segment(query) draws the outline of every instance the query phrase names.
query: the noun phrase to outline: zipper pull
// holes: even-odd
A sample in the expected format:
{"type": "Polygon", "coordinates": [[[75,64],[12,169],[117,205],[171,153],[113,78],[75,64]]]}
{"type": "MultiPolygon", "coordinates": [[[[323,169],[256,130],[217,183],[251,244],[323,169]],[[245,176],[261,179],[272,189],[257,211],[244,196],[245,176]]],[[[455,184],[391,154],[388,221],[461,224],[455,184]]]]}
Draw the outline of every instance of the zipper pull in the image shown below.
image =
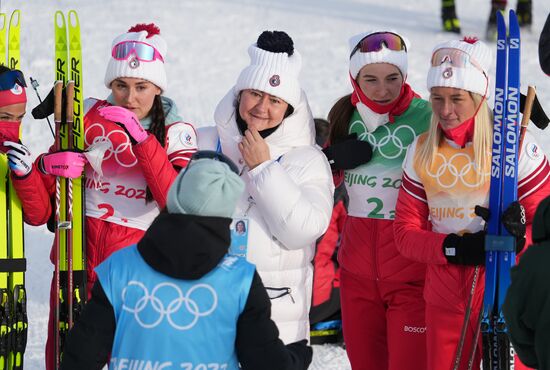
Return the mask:
{"type": "Polygon", "coordinates": [[[254,198],[253,200],[252,196],[249,196],[248,199],[249,204],[247,208],[244,213],[243,217],[247,217],[249,211],[255,203],[254,198]]]}
{"type": "Polygon", "coordinates": [[[292,292],[291,288],[287,288],[287,292],[289,295],[293,304],[295,304],[295,301],[291,293],[292,293],[292,292]]]}

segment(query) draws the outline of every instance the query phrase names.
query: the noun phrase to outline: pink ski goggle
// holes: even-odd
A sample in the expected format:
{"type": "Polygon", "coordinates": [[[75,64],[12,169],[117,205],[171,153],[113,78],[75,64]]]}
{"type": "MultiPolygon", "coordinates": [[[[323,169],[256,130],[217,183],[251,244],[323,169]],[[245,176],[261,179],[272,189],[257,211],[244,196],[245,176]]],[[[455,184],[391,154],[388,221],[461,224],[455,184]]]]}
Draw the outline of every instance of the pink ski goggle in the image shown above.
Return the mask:
{"type": "Polygon", "coordinates": [[[480,66],[478,62],[467,53],[459,49],[453,48],[442,48],[435,51],[432,56],[431,63],[432,67],[437,67],[445,63],[448,63],[452,66],[458,68],[465,68],[469,66],[467,65],[472,65],[484,74],[483,68],[480,66]]]}
{"type": "Polygon", "coordinates": [[[158,59],[164,63],[164,60],[161,54],[152,46],[146,43],[138,41],[124,41],[115,45],[112,50],[112,57],[116,60],[126,60],[130,54],[134,54],[138,60],[146,62],[150,62],[158,59]]]}
{"type": "Polygon", "coordinates": [[[406,50],[406,46],[404,40],[398,35],[392,32],[378,32],[369,35],[363,38],[355,47],[350,54],[350,58],[358,51],[363,53],[372,52],[376,52],[380,51],[384,47],[391,50],[396,51],[406,50]]]}

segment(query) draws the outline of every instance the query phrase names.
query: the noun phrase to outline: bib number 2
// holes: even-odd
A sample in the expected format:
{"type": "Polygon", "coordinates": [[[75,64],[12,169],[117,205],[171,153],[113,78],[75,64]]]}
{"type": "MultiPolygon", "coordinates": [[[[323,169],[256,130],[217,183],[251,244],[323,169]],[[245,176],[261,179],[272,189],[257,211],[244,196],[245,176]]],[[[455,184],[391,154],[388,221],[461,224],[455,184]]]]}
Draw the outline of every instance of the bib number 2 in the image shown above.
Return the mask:
{"type": "MultiPolygon", "coordinates": [[[[378,198],[374,197],[372,197],[367,199],[367,203],[374,206],[374,207],[369,213],[367,216],[369,218],[383,219],[386,218],[386,217],[385,213],[381,212],[384,208],[384,204],[382,200],[378,198]]],[[[389,219],[394,219],[395,217],[395,212],[396,211],[393,210],[389,211],[389,219]]]]}

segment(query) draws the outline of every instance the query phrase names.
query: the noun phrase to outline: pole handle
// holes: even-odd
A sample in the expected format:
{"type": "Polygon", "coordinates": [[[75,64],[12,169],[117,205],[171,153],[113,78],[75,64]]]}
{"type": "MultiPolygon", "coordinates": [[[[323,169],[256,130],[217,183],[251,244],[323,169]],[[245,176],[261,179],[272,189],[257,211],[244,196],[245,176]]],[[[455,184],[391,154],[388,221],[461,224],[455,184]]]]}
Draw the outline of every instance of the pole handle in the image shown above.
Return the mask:
{"type": "Polygon", "coordinates": [[[528,88],[527,95],[525,100],[525,104],[522,118],[520,130],[520,135],[519,142],[518,153],[521,153],[521,149],[523,144],[523,141],[525,134],[530,118],[533,105],[536,95],[536,90],[534,86],[529,85],[528,88]]]}

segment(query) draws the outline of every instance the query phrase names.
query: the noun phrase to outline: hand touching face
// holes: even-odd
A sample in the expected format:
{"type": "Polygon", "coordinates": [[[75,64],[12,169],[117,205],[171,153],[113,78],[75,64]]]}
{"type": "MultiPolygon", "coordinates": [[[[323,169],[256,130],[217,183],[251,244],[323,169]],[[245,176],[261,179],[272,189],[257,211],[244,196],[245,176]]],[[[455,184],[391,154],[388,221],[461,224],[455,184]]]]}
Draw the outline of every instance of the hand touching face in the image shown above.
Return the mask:
{"type": "Polygon", "coordinates": [[[241,153],[245,162],[249,169],[253,169],[260,164],[270,159],[270,154],[268,145],[255,128],[250,128],[245,132],[245,133],[241,142],[238,146],[241,153]]]}

